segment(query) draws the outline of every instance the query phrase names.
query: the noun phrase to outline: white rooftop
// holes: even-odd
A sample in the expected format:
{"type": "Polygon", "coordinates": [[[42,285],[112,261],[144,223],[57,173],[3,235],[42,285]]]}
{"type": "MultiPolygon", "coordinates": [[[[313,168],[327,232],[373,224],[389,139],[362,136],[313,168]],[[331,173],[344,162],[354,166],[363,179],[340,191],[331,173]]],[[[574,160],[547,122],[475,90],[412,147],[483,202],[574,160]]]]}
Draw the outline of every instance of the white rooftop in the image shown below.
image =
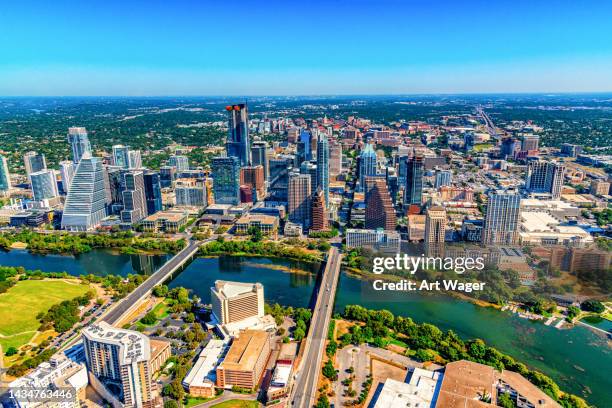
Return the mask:
{"type": "Polygon", "coordinates": [[[435,406],[438,385],[442,379],[441,373],[415,368],[408,383],[402,382],[389,378],[385,382],[383,388],[378,397],[374,406],[376,408],[398,407],[431,408],[435,406]]]}
{"type": "Polygon", "coordinates": [[[213,387],[216,381],[216,368],[222,360],[228,348],[229,341],[225,340],[212,339],[201,352],[196,362],[183,381],[183,384],[189,387],[213,387]]]}

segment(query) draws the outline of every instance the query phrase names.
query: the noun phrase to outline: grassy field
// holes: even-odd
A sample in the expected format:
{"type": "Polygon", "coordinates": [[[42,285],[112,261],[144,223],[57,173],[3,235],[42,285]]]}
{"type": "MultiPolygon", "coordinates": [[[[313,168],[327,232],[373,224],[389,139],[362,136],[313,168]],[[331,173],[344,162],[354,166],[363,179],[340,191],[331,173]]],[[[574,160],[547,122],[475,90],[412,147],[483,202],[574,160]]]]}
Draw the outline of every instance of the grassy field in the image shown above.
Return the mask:
{"type": "Polygon", "coordinates": [[[83,295],[91,288],[87,285],[81,285],[75,281],[53,280],[27,280],[20,281],[6,292],[0,295],[0,334],[0,343],[6,351],[10,346],[18,347],[29,342],[36,333],[40,325],[36,317],[41,312],[46,312],[52,305],[83,295]]]}
{"type": "Polygon", "coordinates": [[[231,400],[225,401],[221,403],[213,405],[212,408],[256,408],[260,406],[258,402],[256,401],[248,401],[233,399],[235,400],[231,400]]]}

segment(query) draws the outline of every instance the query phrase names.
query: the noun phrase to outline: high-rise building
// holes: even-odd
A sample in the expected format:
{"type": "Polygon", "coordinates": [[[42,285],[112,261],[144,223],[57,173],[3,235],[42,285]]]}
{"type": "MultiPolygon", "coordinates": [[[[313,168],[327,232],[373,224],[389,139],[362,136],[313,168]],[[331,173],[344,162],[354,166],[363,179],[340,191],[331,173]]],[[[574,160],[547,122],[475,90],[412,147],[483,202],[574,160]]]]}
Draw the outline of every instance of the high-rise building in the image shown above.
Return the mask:
{"type": "Polygon", "coordinates": [[[240,160],[236,157],[231,156],[229,157],[216,157],[212,159],[213,190],[214,194],[215,202],[219,204],[230,204],[235,205],[239,203],[240,171],[240,160]]]}
{"type": "Polygon", "coordinates": [[[308,228],[310,225],[311,201],[311,176],[307,174],[294,174],[289,175],[288,192],[288,216],[290,221],[294,223],[298,223],[302,225],[304,229],[308,228]]]}
{"type": "Polygon", "coordinates": [[[329,209],[329,146],[327,137],[323,134],[320,134],[317,143],[317,159],[316,157],[317,165],[317,189],[322,189],[325,201],[325,207],[329,209]]]}
{"type": "Polygon", "coordinates": [[[141,154],[140,150],[130,150],[129,153],[129,168],[132,169],[142,169],[142,163],[141,154]]]}
{"type": "Polygon", "coordinates": [[[452,182],[452,172],[449,170],[438,170],[437,172],[436,170],[435,183],[435,189],[439,188],[443,186],[450,186],[452,182]]]}
{"type": "Polygon", "coordinates": [[[406,184],[404,192],[404,205],[408,206],[413,204],[421,206],[422,202],[422,195],[423,183],[424,167],[423,156],[415,154],[413,157],[407,158],[406,177],[406,184]]]}
{"type": "Polygon", "coordinates": [[[517,243],[520,223],[520,195],[514,191],[497,190],[489,193],[482,235],[482,243],[486,245],[492,245],[499,244],[512,245],[517,243]]]}
{"type": "Polygon", "coordinates": [[[325,203],[325,199],[323,191],[319,188],[313,196],[311,208],[312,212],[312,223],[311,230],[316,231],[322,231],[329,230],[328,218],[328,214],[327,209],[325,203]]]}
{"type": "Polygon", "coordinates": [[[160,179],[161,187],[164,188],[169,188],[173,185],[172,184],[176,178],[176,168],[172,166],[164,166],[160,167],[160,179]]]}
{"type": "Polygon", "coordinates": [[[42,170],[30,174],[32,189],[34,200],[39,201],[51,199],[59,196],[56,174],[55,170],[42,170]]]}
{"type": "Polygon", "coordinates": [[[47,169],[46,160],[44,155],[33,151],[29,151],[24,156],[24,164],[28,180],[30,180],[30,174],[41,171],[47,169]]]}
{"type": "Polygon", "coordinates": [[[329,142],[329,170],[330,176],[336,177],[342,173],[342,147],[340,143],[334,142],[329,142]]]}
{"type": "Polygon", "coordinates": [[[256,193],[253,199],[259,200],[263,200],[266,194],[264,172],[263,166],[259,165],[255,166],[245,166],[240,169],[240,186],[248,186],[256,193]]]}
{"type": "Polygon", "coordinates": [[[132,224],[136,223],[147,216],[147,205],[145,195],[145,190],[144,175],[142,171],[134,170],[124,173],[124,184],[125,188],[122,192],[123,204],[123,209],[120,214],[122,222],[132,224]]]}
{"type": "Polygon", "coordinates": [[[307,161],[309,162],[303,162],[300,167],[300,173],[310,175],[311,179],[311,193],[317,190],[317,165],[311,161],[307,161]]]}
{"type": "Polygon", "coordinates": [[[367,176],[365,180],[366,195],[365,226],[366,229],[373,229],[382,228],[388,231],[395,231],[397,221],[395,211],[384,177],[367,176]]]}
{"type": "Polygon", "coordinates": [[[11,186],[10,175],[8,167],[7,159],[3,156],[0,156],[0,191],[5,192],[9,190],[10,190],[11,186]]]}
{"type": "Polygon", "coordinates": [[[540,160],[533,160],[528,163],[525,185],[526,189],[529,193],[547,193],[551,194],[552,198],[556,199],[560,197],[563,185],[565,166],[562,164],[555,162],[540,160]]]}
{"type": "Polygon", "coordinates": [[[206,187],[204,181],[192,178],[188,179],[177,179],[175,188],[176,204],[178,206],[189,206],[202,207],[207,205],[207,200],[206,187]]]}
{"type": "Polygon", "coordinates": [[[373,148],[371,144],[366,144],[365,148],[364,148],[359,157],[359,170],[360,190],[364,192],[365,186],[365,178],[369,176],[375,176],[377,173],[377,158],[376,153],[373,148]]]}
{"type": "Polygon", "coordinates": [[[510,158],[514,158],[517,153],[521,150],[521,142],[516,139],[512,137],[507,137],[502,140],[501,145],[500,151],[501,155],[504,159],[510,158]]]}
{"type": "Polygon", "coordinates": [[[106,216],[106,195],[104,179],[104,173],[101,159],[97,157],[91,157],[89,153],[85,153],[78,165],[74,176],[65,203],[61,223],[62,228],[72,231],[86,231],[97,227],[102,219],[106,216]]]}
{"type": "Polygon", "coordinates": [[[246,389],[256,389],[266,369],[266,364],[271,353],[272,345],[270,332],[262,330],[257,330],[247,329],[240,332],[234,339],[226,355],[216,369],[216,385],[220,388],[227,388],[238,387],[246,389]]]}
{"type": "Polygon", "coordinates": [[[124,169],[130,168],[130,160],[129,147],[122,145],[112,145],[113,160],[113,164],[124,169]]]}
{"type": "Polygon", "coordinates": [[[111,406],[138,407],[153,407],[154,396],[153,392],[151,360],[151,347],[149,338],[140,332],[115,328],[105,322],[101,322],[90,325],[83,329],[82,336],[87,368],[91,384],[100,395],[111,396],[117,401],[111,406]]]}
{"type": "Polygon", "coordinates": [[[168,161],[168,165],[171,166],[175,167],[177,171],[189,170],[189,161],[187,156],[181,155],[171,155],[168,161]]]}
{"type": "Polygon", "coordinates": [[[301,129],[297,148],[298,164],[299,166],[303,162],[312,160],[312,151],[311,147],[313,138],[311,132],[301,129]]]}
{"type": "Polygon", "coordinates": [[[582,152],[582,146],[574,144],[567,143],[563,143],[561,146],[560,153],[563,155],[576,158],[579,154],[583,153],[582,152]]]}
{"type": "Polygon", "coordinates": [[[254,317],[264,317],[264,289],[262,283],[247,283],[216,280],[214,286],[210,288],[211,292],[211,298],[212,312],[217,322],[223,325],[254,317]]]}
{"type": "MultiPolygon", "coordinates": [[[[60,170],[59,170],[62,183],[62,190],[64,194],[68,193],[72,179],[74,175],[75,169],[75,162],[71,161],[61,161],[59,164],[60,170]]],[[[80,162],[80,156],[79,159],[80,162]]]]}
{"type": "Polygon", "coordinates": [[[446,212],[443,206],[432,206],[426,211],[425,234],[425,244],[428,245],[444,243],[445,242],[446,222],[446,212]]]}
{"type": "Polygon", "coordinates": [[[261,141],[253,142],[252,149],[251,148],[252,154],[252,165],[255,166],[261,165],[263,167],[264,175],[264,179],[268,181],[269,175],[269,165],[266,142],[261,141]]]}
{"type": "Polygon", "coordinates": [[[251,145],[248,130],[248,110],[246,104],[237,104],[235,105],[227,106],[226,109],[228,113],[228,137],[226,145],[227,156],[238,158],[240,166],[246,166],[251,164],[251,145]]]}
{"type": "Polygon", "coordinates": [[[526,135],[522,137],[521,146],[521,151],[526,152],[537,152],[539,148],[539,136],[535,135],[526,135]]]}
{"type": "Polygon", "coordinates": [[[162,199],[160,177],[159,173],[153,172],[146,172],[144,175],[144,180],[145,194],[147,210],[147,214],[150,215],[162,210],[162,199]]]}
{"type": "Polygon", "coordinates": [[[68,142],[70,143],[73,157],[73,162],[75,165],[78,164],[81,159],[86,152],[91,154],[92,151],[86,128],[82,127],[70,127],[68,130],[68,142]]]}

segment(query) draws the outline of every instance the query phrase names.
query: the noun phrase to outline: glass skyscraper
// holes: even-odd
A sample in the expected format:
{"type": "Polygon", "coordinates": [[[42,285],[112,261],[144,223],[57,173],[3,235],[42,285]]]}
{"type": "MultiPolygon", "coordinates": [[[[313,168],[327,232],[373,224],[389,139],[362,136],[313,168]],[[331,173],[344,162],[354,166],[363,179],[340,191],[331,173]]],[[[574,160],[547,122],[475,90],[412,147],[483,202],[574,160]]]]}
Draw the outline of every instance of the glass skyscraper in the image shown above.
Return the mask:
{"type": "Polygon", "coordinates": [[[226,109],[228,113],[228,137],[226,145],[227,156],[238,158],[240,166],[246,166],[251,164],[251,145],[248,130],[248,110],[246,104],[237,104],[235,105],[227,106],[226,109]]]}
{"type": "Polygon", "coordinates": [[[8,164],[6,159],[4,156],[0,156],[0,191],[8,191],[11,187],[10,178],[10,174],[8,168],[8,164]]]}
{"type": "Polygon", "coordinates": [[[144,183],[146,200],[147,210],[148,216],[162,210],[162,205],[161,182],[160,174],[155,172],[148,172],[144,174],[144,183]]]}
{"type": "Polygon", "coordinates": [[[324,135],[319,135],[317,143],[317,167],[316,174],[317,188],[320,188],[323,192],[326,208],[329,208],[329,146],[327,137],[324,135]]]}
{"type": "Polygon", "coordinates": [[[105,203],[106,205],[106,194],[104,180],[104,172],[101,159],[97,157],[92,157],[87,152],[81,159],[78,165],[74,176],[65,202],[61,225],[63,229],[74,231],[85,231],[93,229],[97,227],[102,219],[106,216],[105,203]]]}
{"type": "Polygon", "coordinates": [[[55,198],[59,195],[56,177],[56,172],[53,170],[43,170],[38,172],[33,173],[30,175],[33,195],[34,199],[38,201],[55,198]]]}
{"type": "Polygon", "coordinates": [[[216,157],[212,159],[213,188],[215,203],[222,204],[228,204],[237,205],[239,202],[240,162],[238,158],[233,156],[231,157],[216,157]]]}
{"type": "Polygon", "coordinates": [[[408,162],[407,163],[406,185],[404,193],[404,205],[408,206],[413,204],[417,205],[421,205],[422,201],[423,180],[424,170],[424,164],[423,157],[419,155],[416,155],[410,158],[407,158],[408,162]]]}
{"type": "Polygon", "coordinates": [[[518,237],[520,218],[520,196],[517,192],[513,191],[496,190],[489,193],[482,235],[482,243],[486,245],[497,244],[513,245],[517,243],[518,237]]]}
{"type": "Polygon", "coordinates": [[[364,191],[365,187],[365,178],[368,176],[375,176],[377,172],[377,157],[372,145],[368,143],[365,147],[361,153],[359,157],[359,171],[360,191],[364,191]]]}
{"type": "Polygon", "coordinates": [[[68,140],[71,146],[73,157],[73,163],[78,164],[81,159],[86,152],[91,154],[91,147],[87,132],[84,127],[70,127],[68,131],[68,140]]]}

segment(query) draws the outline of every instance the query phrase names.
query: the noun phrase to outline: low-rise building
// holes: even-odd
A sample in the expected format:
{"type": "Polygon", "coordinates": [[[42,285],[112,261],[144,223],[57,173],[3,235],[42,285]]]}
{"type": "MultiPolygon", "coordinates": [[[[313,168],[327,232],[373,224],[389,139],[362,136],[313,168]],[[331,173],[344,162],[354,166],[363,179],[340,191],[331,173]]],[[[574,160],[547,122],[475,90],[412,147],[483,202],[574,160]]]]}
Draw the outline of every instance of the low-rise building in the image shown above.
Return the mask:
{"type": "Polygon", "coordinates": [[[171,355],[171,343],[168,341],[157,339],[150,339],[151,354],[151,358],[150,363],[151,372],[154,373],[160,370],[171,355]]]}
{"type": "Polygon", "coordinates": [[[285,224],[284,231],[284,235],[288,237],[299,237],[301,236],[303,232],[302,226],[303,225],[295,223],[287,222],[285,224]]]}
{"type": "Polygon", "coordinates": [[[399,233],[395,231],[386,231],[381,228],[373,230],[371,229],[346,229],[346,244],[348,248],[368,247],[378,251],[393,253],[399,253],[401,240],[399,233]]]}
{"type": "Polygon", "coordinates": [[[218,366],[222,361],[229,347],[228,340],[211,339],[208,343],[202,350],[196,362],[183,380],[183,385],[193,397],[209,398],[215,396],[216,377],[216,370],[218,366]]]}
{"type": "Polygon", "coordinates": [[[402,382],[389,378],[385,381],[384,385],[373,406],[375,408],[400,407],[432,407],[437,395],[437,390],[443,377],[441,373],[418,368],[414,368],[410,375],[410,379],[406,382],[402,382]]]}
{"type": "Polygon", "coordinates": [[[218,387],[225,388],[239,387],[247,389],[255,389],[258,385],[271,352],[271,335],[268,331],[250,330],[245,330],[235,337],[229,350],[222,363],[217,367],[216,374],[216,383],[218,387]]]}
{"type": "Polygon", "coordinates": [[[143,219],[140,223],[145,231],[152,232],[164,232],[175,233],[180,231],[181,227],[187,224],[188,216],[185,211],[169,210],[167,211],[161,211],[153,214],[143,219]]]}
{"type": "Polygon", "coordinates": [[[253,227],[259,228],[262,234],[277,237],[279,221],[277,217],[260,214],[249,214],[241,217],[236,223],[236,234],[247,234],[250,228],[253,227]]]}

